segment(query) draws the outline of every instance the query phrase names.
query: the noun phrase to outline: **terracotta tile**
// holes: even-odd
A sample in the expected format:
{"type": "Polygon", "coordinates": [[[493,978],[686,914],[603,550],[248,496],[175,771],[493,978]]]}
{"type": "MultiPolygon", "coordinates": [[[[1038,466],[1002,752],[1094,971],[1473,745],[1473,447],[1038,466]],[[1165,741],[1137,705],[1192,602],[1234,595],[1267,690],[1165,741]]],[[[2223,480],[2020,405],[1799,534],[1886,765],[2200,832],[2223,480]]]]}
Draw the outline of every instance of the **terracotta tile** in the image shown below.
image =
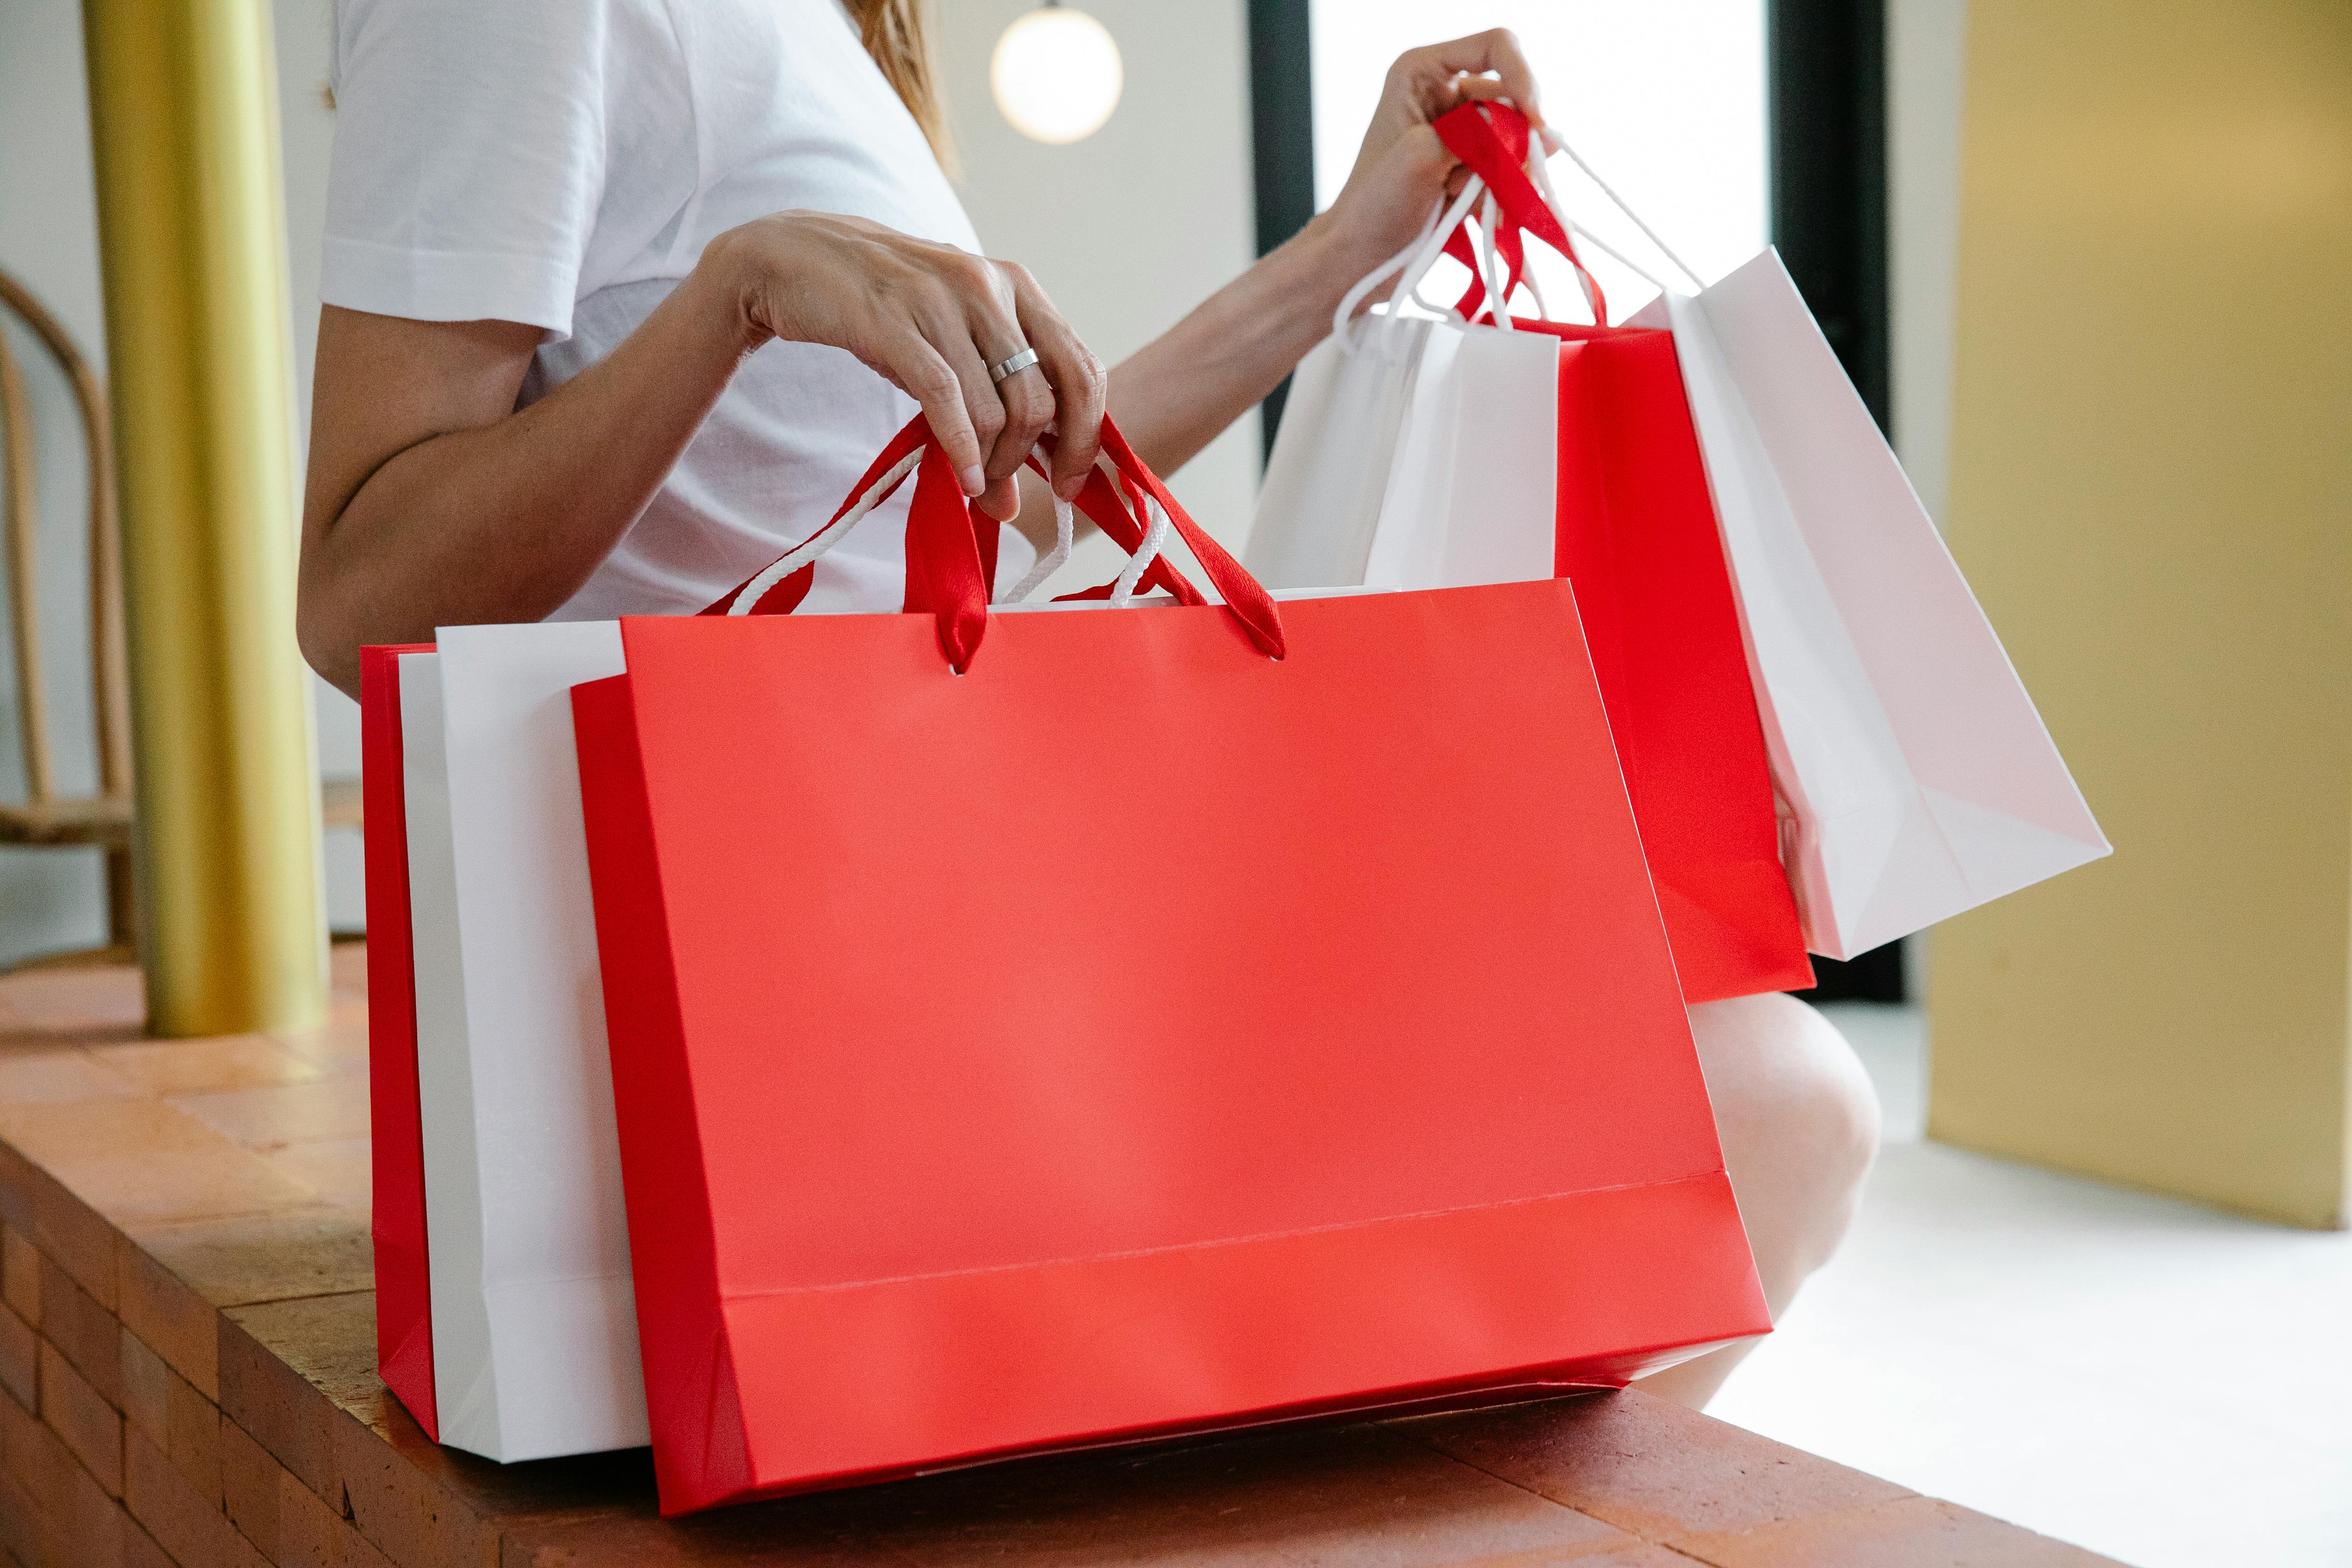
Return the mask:
{"type": "Polygon", "coordinates": [[[127,1331],[207,1397],[217,1399],[218,1316],[215,1308],[132,1239],[121,1241],[118,1260],[118,1293],[121,1321],[127,1331]]]}
{"type": "Polygon", "coordinates": [[[130,1428],[142,1432],[150,1441],[168,1450],[170,1426],[171,1381],[175,1375],[152,1348],[127,1329],[121,1331],[121,1361],[123,1391],[122,1412],[130,1428]]]}
{"type": "Polygon", "coordinates": [[[116,1302],[116,1227],[47,1171],[35,1170],[31,1183],[33,1242],[37,1250],[72,1277],[102,1306],[112,1311],[116,1302]]]}
{"type": "Polygon", "coordinates": [[[95,1062],[117,1074],[148,1095],[162,1097],[305,1082],[320,1076],[318,1066],[268,1035],[256,1033],[173,1040],[155,1040],[91,1047],[88,1054],[95,1062]]]}
{"type": "Polygon", "coordinates": [[[132,1518],[124,1526],[124,1568],[180,1568],[136,1520],[132,1518]]]}
{"type": "Polygon", "coordinates": [[[60,1520],[70,1554],[66,1560],[76,1568],[121,1568],[125,1559],[124,1536],[130,1522],[121,1504],[100,1487],[89,1474],[77,1470],[70,1485],[68,1510],[60,1520]]]}
{"type": "Polygon", "coordinates": [[[1870,1508],[1820,1514],[1738,1532],[1694,1536],[1677,1542],[1683,1550],[1721,1568],[2095,1568],[2114,1561],[1949,1503],[1926,1498],[1912,1498],[1870,1508]]]}
{"type": "Polygon", "coordinates": [[[0,1484],[0,1538],[15,1559],[32,1568],[121,1568],[127,1521],[119,1504],[68,1458],[58,1475],[58,1489],[52,1499],[37,1499],[11,1478],[0,1484]]]}
{"type": "Polygon", "coordinates": [[[274,1212],[304,1206],[312,1201],[310,1194],[272,1169],[263,1156],[206,1131],[217,1143],[200,1150],[136,1154],[77,1163],[64,1173],[76,1189],[126,1231],[154,1225],[274,1212]]]}
{"type": "Polygon", "coordinates": [[[1744,1530],[1766,1523],[1910,1497],[1908,1489],[1777,1444],[1652,1396],[1628,1392],[1544,1403],[1473,1415],[1448,1415],[1396,1423],[1396,1426],[1442,1452],[1652,1541],[1675,1546],[1685,1536],[1744,1530]]]}
{"type": "Polygon", "coordinates": [[[367,1048],[367,1011],[363,1000],[346,998],[334,1001],[325,1023],[307,1030],[277,1032],[271,1037],[290,1051],[306,1059],[324,1065],[347,1065],[354,1060],[364,1063],[367,1048]]]}
{"type": "Polygon", "coordinates": [[[336,1401],[354,1419],[334,1428],[351,1517],[364,1535],[396,1561],[408,1563],[399,1544],[425,1531],[416,1519],[437,1511],[459,1512],[482,1521],[591,1520],[615,1525],[633,1517],[653,1518],[654,1498],[649,1451],[642,1448],[541,1464],[499,1465],[433,1444],[394,1398],[372,1378],[362,1394],[355,1378],[336,1401]]]}
{"type": "Polygon", "coordinates": [[[138,1228],[131,1233],[136,1251],[211,1307],[226,1308],[307,1296],[341,1294],[373,1288],[373,1255],[366,1217],[341,1207],[310,1205],[270,1214],[138,1228]]]}
{"type": "Polygon", "coordinates": [[[921,1563],[943,1568],[988,1555],[1056,1563],[1181,1562],[1223,1564],[1344,1563],[1382,1568],[1489,1562],[1627,1541],[1614,1529],[1371,1426],[1221,1440],[1125,1458],[1085,1458],[965,1478],[895,1499],[844,1500],[861,1515],[858,1533],[921,1563]]]}
{"type": "Polygon", "coordinates": [[[365,942],[339,942],[331,944],[329,957],[331,984],[333,989],[364,998],[367,978],[365,942]]]}
{"type": "Polygon", "coordinates": [[[1426,1450],[1377,1426],[1351,1426],[1038,1461],[717,1512],[692,1520],[659,1522],[647,1506],[624,1518],[509,1523],[502,1560],[508,1566],[745,1563],[909,1565],[913,1568],[1013,1562],[1046,1568],[1181,1563],[1187,1568],[1301,1568],[1307,1564],[1347,1564],[1350,1568],[1545,1568],[1572,1563],[1652,1568],[1660,1562],[1631,1536],[1426,1450]]]}
{"type": "MultiPolygon", "coordinates": [[[[269,1555],[278,1568],[345,1568],[345,1541],[359,1534],[336,1509],[281,1471],[276,1551],[269,1555]]],[[[458,1562],[456,1557],[421,1559],[425,1562],[458,1562]]]]}
{"type": "Polygon", "coordinates": [[[29,1105],[77,1100],[121,1099],[146,1093],[142,1085],[107,1068],[79,1047],[67,1047],[21,1052],[0,1052],[0,1104],[29,1105]]]}
{"type": "Polygon", "coordinates": [[[39,1415],[108,1493],[119,1495],[122,1488],[123,1418],[46,1340],[39,1346],[39,1415]]]}
{"type": "Polygon", "coordinates": [[[31,1498],[37,1510],[62,1518],[69,1513],[72,1477],[80,1467],[59,1436],[11,1395],[0,1394],[0,1466],[31,1498]]]}
{"type": "Polygon", "coordinates": [[[39,1256],[28,1235],[11,1226],[0,1229],[0,1300],[37,1328],[39,1319],[39,1256]]]}
{"type": "Polygon", "coordinates": [[[35,1236],[33,1189],[37,1169],[19,1152],[0,1140],[0,1223],[27,1237],[35,1236]]]}
{"type": "Polygon", "coordinates": [[[499,1529],[491,1514],[447,1493],[427,1472],[367,1433],[357,1434],[347,1421],[340,1433],[341,1487],[336,1502],[347,1510],[354,1531],[394,1562],[403,1564],[494,1561],[499,1529]]]}
{"type": "Polygon", "coordinates": [[[229,1522],[215,1499],[206,1500],[145,1436],[133,1433],[127,1437],[124,1499],[131,1513],[180,1568],[268,1568],[265,1559],[229,1522]]]}
{"type": "Polygon", "coordinates": [[[363,1136],[343,1140],[293,1144],[268,1152],[265,1157],[278,1173],[310,1189],[321,1201],[365,1217],[371,1214],[373,1195],[372,1142],[363,1136]]]}
{"type": "Polygon", "coordinates": [[[0,1106],[0,1136],[64,1184],[72,1184],[67,1168],[89,1161],[141,1153],[163,1153],[203,1150],[221,1142],[218,1133],[158,1100],[136,1100],[122,1102],[68,1103],[51,1106],[0,1106]]]}
{"type": "Polygon", "coordinates": [[[169,1102],[236,1142],[256,1149],[331,1140],[365,1139],[370,1132],[368,1083],[364,1077],[317,1078],[317,1067],[306,1063],[311,1080],[176,1097],[169,1102]]]}
{"type": "MultiPolygon", "coordinates": [[[[336,1469],[334,1427],[346,1418],[305,1373],[341,1355],[347,1376],[349,1354],[337,1342],[348,1337],[345,1319],[352,1310],[352,1297],[326,1297],[235,1309],[224,1314],[220,1333],[221,1407],[228,1419],[239,1426],[300,1481],[321,1497],[340,1499],[341,1483],[336,1469]]],[[[368,1321],[365,1375],[373,1376],[372,1296],[356,1299],[368,1321]]]]}
{"type": "MultiPolygon", "coordinates": [[[[33,1107],[0,1107],[0,1134],[42,1167],[88,1207],[124,1225],[257,1212],[302,1202],[307,1194],[274,1172],[258,1156],[173,1107],[154,1100],[131,1100],[33,1107]]],[[[41,1211],[41,1189],[35,1188],[37,1243],[81,1279],[76,1261],[53,1244],[41,1211]]],[[[112,1290],[113,1262],[110,1242],[102,1258],[107,1290],[112,1290]]]]}
{"type": "Polygon", "coordinates": [[[217,1500],[222,1495],[221,1459],[221,1431],[224,1425],[216,1406],[185,1381],[167,1369],[167,1441],[163,1445],[167,1458],[204,1495],[217,1500]]]}
{"type": "Polygon", "coordinates": [[[135,1039],[144,1033],[145,1012],[142,979],[135,965],[83,969],[28,971],[0,977],[0,1042],[19,1043],[47,1041],[62,1044],[135,1039]]]}
{"type": "Polygon", "coordinates": [[[37,1406],[38,1336],[13,1310],[0,1305],[0,1385],[27,1408],[37,1406]]]}
{"type": "Polygon", "coordinates": [[[113,1314],[60,1268],[45,1258],[41,1266],[41,1336],[64,1355],[110,1405],[121,1407],[121,1327],[113,1314]]]}
{"type": "Polygon", "coordinates": [[[341,1554],[340,1561],[344,1568],[397,1568],[393,1560],[369,1542],[353,1525],[346,1521],[342,1526],[339,1544],[341,1554]]]}
{"type": "Polygon", "coordinates": [[[43,1552],[41,1540],[42,1510],[36,1500],[13,1473],[0,1472],[0,1548],[8,1552],[8,1563],[28,1568],[40,1568],[43,1552]]]}
{"type": "Polygon", "coordinates": [[[307,1493],[266,1450],[232,1421],[224,1420],[221,1428],[222,1475],[225,1513],[240,1532],[268,1558],[283,1566],[278,1549],[278,1524],[281,1484],[307,1493]]]}

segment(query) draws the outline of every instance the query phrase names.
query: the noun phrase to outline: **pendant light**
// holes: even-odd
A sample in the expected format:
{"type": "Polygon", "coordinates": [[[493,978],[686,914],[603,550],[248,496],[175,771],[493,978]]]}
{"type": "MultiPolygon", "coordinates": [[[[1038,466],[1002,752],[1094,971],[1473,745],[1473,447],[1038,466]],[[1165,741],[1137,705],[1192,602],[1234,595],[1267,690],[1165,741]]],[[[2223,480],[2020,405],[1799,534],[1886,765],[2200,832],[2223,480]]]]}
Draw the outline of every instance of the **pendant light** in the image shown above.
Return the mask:
{"type": "Polygon", "coordinates": [[[1099,20],[1082,11],[1048,0],[1044,5],[1015,19],[999,38],[990,61],[992,88],[999,110],[1015,129],[1040,143],[1068,144],[1090,136],[1105,123],[1117,107],[1123,85],[1123,69],[1117,44],[1099,20]]]}

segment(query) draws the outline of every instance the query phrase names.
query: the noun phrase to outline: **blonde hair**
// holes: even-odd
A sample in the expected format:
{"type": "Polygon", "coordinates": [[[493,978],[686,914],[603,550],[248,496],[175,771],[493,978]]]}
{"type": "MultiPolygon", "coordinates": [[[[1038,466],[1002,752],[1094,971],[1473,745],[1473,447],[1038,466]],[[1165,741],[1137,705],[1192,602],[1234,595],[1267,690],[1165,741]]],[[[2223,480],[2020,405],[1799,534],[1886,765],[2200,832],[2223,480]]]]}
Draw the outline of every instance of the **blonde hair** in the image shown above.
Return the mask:
{"type": "Polygon", "coordinates": [[[951,176],[957,170],[937,83],[937,69],[928,26],[926,0],[844,0],[849,13],[859,27],[862,44],[920,128],[940,164],[951,176]]]}

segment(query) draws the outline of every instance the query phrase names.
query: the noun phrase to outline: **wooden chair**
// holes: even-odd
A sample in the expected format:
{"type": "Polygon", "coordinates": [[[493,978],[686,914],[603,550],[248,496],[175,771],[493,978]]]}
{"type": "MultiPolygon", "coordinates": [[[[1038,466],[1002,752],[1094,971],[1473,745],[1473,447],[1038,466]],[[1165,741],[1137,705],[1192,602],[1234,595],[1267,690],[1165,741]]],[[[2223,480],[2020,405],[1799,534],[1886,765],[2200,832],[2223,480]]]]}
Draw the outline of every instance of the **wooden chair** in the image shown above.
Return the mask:
{"type": "Polygon", "coordinates": [[[134,925],[130,847],[131,816],[131,750],[122,616],[121,568],[110,420],[95,375],[62,326],[17,280],[0,271],[0,302],[31,329],[66,375],[81,417],[89,474],[91,657],[95,694],[99,786],[95,795],[60,797],[54,785],[37,599],[37,490],[33,428],[24,377],[5,336],[0,338],[0,533],[4,531],[26,795],[23,805],[0,804],[0,844],[101,847],[105,853],[110,937],[106,948],[64,956],[73,960],[128,962],[133,954],[134,925]]]}
{"type": "MultiPolygon", "coordinates": [[[[35,961],[45,963],[131,962],[134,955],[135,926],[130,849],[132,814],[130,727],[122,612],[121,537],[117,521],[110,415],[94,374],[61,324],[20,282],[0,270],[0,301],[40,339],[71,385],[82,425],[89,472],[91,633],[100,784],[96,795],[60,798],[54,790],[38,623],[36,573],[37,485],[32,422],[23,376],[5,337],[0,335],[0,521],[5,541],[27,799],[21,805],[0,804],[0,845],[98,847],[105,850],[110,936],[105,947],[35,961]]],[[[322,823],[329,827],[362,828],[363,822],[360,781],[330,779],[322,786],[322,823]]]]}

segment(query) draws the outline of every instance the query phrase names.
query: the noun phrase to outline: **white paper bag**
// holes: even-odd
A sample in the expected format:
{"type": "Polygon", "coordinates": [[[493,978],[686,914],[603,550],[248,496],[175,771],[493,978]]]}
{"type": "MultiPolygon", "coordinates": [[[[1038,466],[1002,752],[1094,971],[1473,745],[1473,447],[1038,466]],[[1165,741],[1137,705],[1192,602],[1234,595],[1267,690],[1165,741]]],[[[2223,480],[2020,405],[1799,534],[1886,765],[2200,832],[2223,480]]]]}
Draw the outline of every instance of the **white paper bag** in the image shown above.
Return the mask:
{"type": "Polygon", "coordinates": [[[1269,588],[1360,584],[1387,489],[1400,433],[1430,322],[1412,319],[1367,321],[1317,345],[1297,367],[1266,468],[1244,554],[1244,568],[1269,588]]]}
{"type": "Polygon", "coordinates": [[[444,628],[436,653],[402,658],[401,688],[418,1022],[418,1062],[436,1396],[443,1442],[510,1462],[636,1446],[648,1442],[570,704],[572,685],[624,672],[617,625],[609,622],[444,628]]]}
{"type": "MultiPolygon", "coordinates": [[[[1402,313],[1440,256],[1447,237],[1485,195],[1475,178],[1449,208],[1441,205],[1414,244],[1355,285],[1335,313],[1334,331],[1301,363],[1270,460],[1244,562],[1269,588],[1341,584],[1423,589],[1549,578],[1554,572],[1559,339],[1548,334],[1468,324],[1450,310],[1444,321],[1402,313]],[[1398,280],[1389,307],[1351,320],[1358,300],[1391,275],[1398,280]]],[[[1502,277],[1489,255],[1490,282],[1502,277]]]]}
{"type": "Polygon", "coordinates": [[[1419,589],[1547,579],[1554,575],[1557,524],[1559,339],[1547,333],[1427,322],[1426,341],[1398,440],[1389,484],[1360,582],[1376,585],[1419,589]]]}
{"type": "Polygon", "coordinates": [[[1696,296],[1669,295],[1635,317],[1635,325],[1671,325],[1733,574],[1782,818],[1783,854],[1811,950],[1843,959],[2111,852],[2008,658],[1884,438],[1775,253],[1768,250],[1696,296]]]}

